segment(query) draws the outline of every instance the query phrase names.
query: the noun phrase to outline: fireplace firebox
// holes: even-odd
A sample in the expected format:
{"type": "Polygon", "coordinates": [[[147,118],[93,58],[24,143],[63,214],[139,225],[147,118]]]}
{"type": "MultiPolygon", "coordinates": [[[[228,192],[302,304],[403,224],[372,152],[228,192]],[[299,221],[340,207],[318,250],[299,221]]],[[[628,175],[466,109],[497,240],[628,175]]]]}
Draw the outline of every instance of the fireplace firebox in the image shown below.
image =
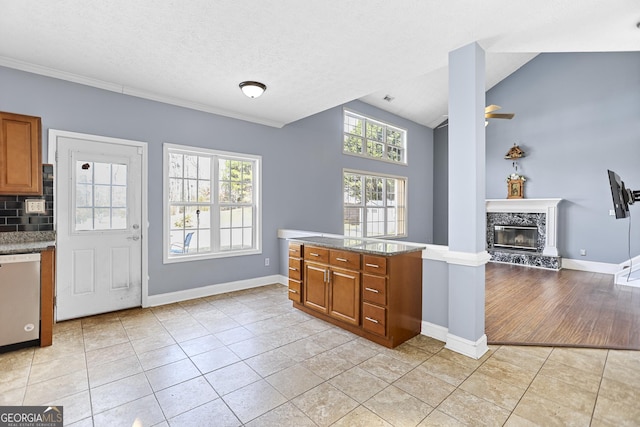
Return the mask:
{"type": "Polygon", "coordinates": [[[494,239],[493,246],[497,248],[531,251],[535,252],[537,250],[538,230],[536,226],[521,226],[499,225],[494,225],[494,239]]]}

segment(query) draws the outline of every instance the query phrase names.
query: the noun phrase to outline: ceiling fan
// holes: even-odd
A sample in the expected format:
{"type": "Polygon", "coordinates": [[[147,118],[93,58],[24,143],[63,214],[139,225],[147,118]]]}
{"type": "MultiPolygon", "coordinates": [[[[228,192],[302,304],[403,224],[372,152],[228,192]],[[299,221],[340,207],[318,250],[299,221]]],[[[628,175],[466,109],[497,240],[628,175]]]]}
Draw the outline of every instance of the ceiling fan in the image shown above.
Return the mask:
{"type": "MultiPolygon", "coordinates": [[[[503,107],[496,105],[492,104],[485,108],[485,119],[508,119],[508,120],[512,119],[515,115],[514,113],[493,113],[503,107]]],[[[448,115],[444,122],[437,126],[436,129],[443,127],[448,126],[448,115]]],[[[485,127],[488,123],[488,121],[485,121],[485,127]]]]}
{"type": "Polygon", "coordinates": [[[488,106],[485,109],[485,118],[488,119],[494,118],[501,119],[511,119],[516,115],[513,113],[494,113],[494,111],[496,111],[502,108],[502,107],[493,104],[488,106]]]}

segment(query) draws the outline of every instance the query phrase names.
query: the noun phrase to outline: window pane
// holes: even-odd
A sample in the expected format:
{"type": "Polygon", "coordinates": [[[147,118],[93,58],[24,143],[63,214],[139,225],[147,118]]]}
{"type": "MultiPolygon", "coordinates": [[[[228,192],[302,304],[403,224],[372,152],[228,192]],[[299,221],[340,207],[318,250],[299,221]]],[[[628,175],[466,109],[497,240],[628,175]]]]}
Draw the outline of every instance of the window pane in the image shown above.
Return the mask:
{"type": "Polygon", "coordinates": [[[185,209],[184,222],[184,228],[187,229],[197,228],[199,223],[200,215],[200,209],[196,206],[185,206],[184,211],[185,209]]]}
{"type": "Polygon", "coordinates": [[[398,130],[390,128],[387,128],[387,144],[392,145],[398,146],[402,146],[402,132],[398,130]]]}
{"type": "Polygon", "coordinates": [[[200,229],[197,234],[197,248],[198,252],[207,252],[211,251],[211,229],[200,229]]]}
{"type": "Polygon", "coordinates": [[[251,248],[253,245],[253,237],[252,228],[245,228],[247,227],[243,228],[243,236],[242,245],[243,249],[251,248]]]}
{"type": "Polygon", "coordinates": [[[354,135],[363,136],[363,120],[360,118],[345,114],[344,132],[354,135]]]}
{"type": "Polygon", "coordinates": [[[343,151],[350,153],[362,154],[363,150],[363,140],[361,137],[357,137],[352,135],[344,135],[343,151]]]}
{"type": "Polygon", "coordinates": [[[211,158],[209,157],[201,157],[203,156],[199,157],[198,172],[198,178],[203,179],[210,180],[211,178],[211,158]]]}
{"type": "Polygon", "coordinates": [[[348,204],[362,204],[362,180],[360,175],[344,173],[344,202],[348,204]]]}
{"type": "Polygon", "coordinates": [[[219,226],[221,229],[224,228],[230,228],[231,226],[231,208],[227,207],[221,207],[220,210],[220,222],[219,226]]]}
{"type": "Polygon", "coordinates": [[[127,204],[127,187],[112,187],[112,201],[111,203],[112,207],[119,207],[126,208],[127,204]]]}
{"type": "Polygon", "coordinates": [[[367,140],[367,149],[369,156],[377,158],[382,158],[383,156],[384,148],[384,144],[377,142],[369,140],[367,140]]]}
{"type": "Polygon", "coordinates": [[[127,186],[127,166],[122,164],[112,164],[112,184],[116,185],[127,186]]]}
{"type": "Polygon", "coordinates": [[[81,184],[77,184],[76,187],[76,207],[89,207],[93,206],[93,188],[91,185],[81,184]]]}
{"type": "Polygon", "coordinates": [[[371,122],[366,122],[366,137],[368,140],[372,140],[380,142],[384,142],[384,130],[385,130],[384,126],[379,125],[371,122]]]}
{"type": "Polygon", "coordinates": [[[184,155],[184,178],[198,178],[198,156],[184,155]]]}
{"type": "Polygon", "coordinates": [[[197,202],[198,200],[197,183],[199,182],[195,179],[186,179],[184,181],[185,201],[190,202],[197,202]]]}
{"type": "Polygon", "coordinates": [[[243,229],[241,228],[234,228],[232,229],[231,230],[231,248],[234,249],[241,249],[242,247],[243,233],[243,229]]]}
{"type": "Polygon", "coordinates": [[[179,154],[171,153],[173,154],[169,154],[169,176],[174,177],[183,178],[183,155],[179,154]]]}
{"type": "Polygon", "coordinates": [[[126,208],[115,208],[111,210],[112,214],[112,222],[111,229],[127,229],[127,217],[126,219],[127,212],[126,208]]]}
{"type": "Polygon", "coordinates": [[[366,232],[368,237],[381,236],[385,234],[384,227],[385,218],[384,217],[384,208],[367,208],[367,222],[366,224],[367,228],[366,232]]]}
{"type": "Polygon", "coordinates": [[[99,184],[111,184],[111,165],[106,163],[97,163],[97,162],[93,164],[94,174],[94,183],[99,184]]]}
{"type": "Polygon", "coordinates": [[[76,183],[93,183],[93,171],[92,167],[91,167],[93,163],[88,163],[80,161],[76,161],[76,183]]]}
{"type": "Polygon", "coordinates": [[[211,210],[210,206],[200,206],[199,209],[200,212],[198,216],[199,220],[198,224],[199,224],[198,228],[201,229],[205,229],[203,228],[210,229],[211,227],[211,210]]]}
{"type": "Polygon", "coordinates": [[[252,227],[253,225],[253,208],[251,207],[243,207],[243,225],[246,227],[252,227]]]}
{"type": "Polygon", "coordinates": [[[93,230],[93,208],[76,208],[75,223],[75,229],[79,231],[93,230]]]}
{"type": "Polygon", "coordinates": [[[169,202],[178,202],[183,201],[182,187],[183,181],[182,179],[177,179],[171,178],[169,181],[169,202]]]}
{"type": "Polygon", "coordinates": [[[397,219],[396,214],[396,209],[394,208],[387,208],[387,219],[386,217],[387,223],[387,227],[386,234],[389,235],[393,235],[397,234],[397,230],[396,223],[397,219]]]}
{"type": "Polygon", "coordinates": [[[231,226],[234,227],[241,227],[242,225],[242,208],[241,208],[236,207],[231,209],[231,226]]]}
{"type": "Polygon", "coordinates": [[[358,237],[362,237],[362,215],[363,209],[356,207],[344,207],[344,234],[347,236],[358,237]]]}
{"type": "Polygon", "coordinates": [[[111,208],[94,208],[94,229],[99,230],[105,230],[111,228],[111,208]]]}
{"type": "Polygon", "coordinates": [[[202,203],[211,201],[211,191],[210,180],[203,180],[201,179],[197,181],[198,189],[198,202],[202,202],[202,203]]]}
{"type": "Polygon", "coordinates": [[[374,177],[366,177],[365,181],[366,187],[365,204],[368,206],[384,206],[383,191],[383,187],[384,181],[382,178],[374,177]]]}
{"type": "Polygon", "coordinates": [[[220,250],[225,251],[227,251],[231,249],[231,229],[227,228],[222,229],[221,227],[220,232],[220,241],[219,239],[220,250]]]}
{"type": "Polygon", "coordinates": [[[95,185],[94,189],[95,195],[94,201],[94,205],[98,207],[110,207],[111,203],[111,199],[110,194],[111,187],[106,185],[95,185]]]}

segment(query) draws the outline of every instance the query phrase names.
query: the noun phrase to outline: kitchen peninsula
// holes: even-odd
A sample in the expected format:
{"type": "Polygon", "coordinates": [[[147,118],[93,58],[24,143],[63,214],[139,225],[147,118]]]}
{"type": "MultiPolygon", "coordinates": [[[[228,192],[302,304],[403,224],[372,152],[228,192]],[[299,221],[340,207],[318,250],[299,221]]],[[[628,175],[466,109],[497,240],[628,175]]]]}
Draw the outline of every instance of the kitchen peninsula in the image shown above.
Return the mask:
{"type": "Polygon", "coordinates": [[[392,348],[420,333],[422,314],[422,265],[421,252],[425,247],[413,244],[367,239],[343,237],[312,236],[289,239],[289,297],[293,302],[293,306],[305,312],[379,344],[392,348]]]}

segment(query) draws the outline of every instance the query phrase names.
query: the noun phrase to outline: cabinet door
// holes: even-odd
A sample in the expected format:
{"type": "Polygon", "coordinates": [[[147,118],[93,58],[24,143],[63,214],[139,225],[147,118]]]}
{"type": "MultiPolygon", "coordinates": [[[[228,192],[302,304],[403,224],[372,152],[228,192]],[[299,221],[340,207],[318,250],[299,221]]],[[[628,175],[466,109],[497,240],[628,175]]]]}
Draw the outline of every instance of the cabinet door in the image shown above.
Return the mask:
{"type": "Polygon", "coordinates": [[[328,297],[327,274],[327,266],[305,262],[304,265],[304,289],[303,293],[304,305],[310,308],[326,314],[328,313],[328,297]]]}
{"type": "Polygon", "coordinates": [[[329,314],[335,318],[358,326],[360,322],[360,273],[357,271],[332,268],[329,270],[330,276],[329,285],[330,289],[329,293],[330,297],[330,309],[329,314]]]}
{"type": "Polygon", "coordinates": [[[42,195],[41,130],[41,121],[39,117],[26,116],[0,112],[0,194],[19,195],[42,195]]]}

